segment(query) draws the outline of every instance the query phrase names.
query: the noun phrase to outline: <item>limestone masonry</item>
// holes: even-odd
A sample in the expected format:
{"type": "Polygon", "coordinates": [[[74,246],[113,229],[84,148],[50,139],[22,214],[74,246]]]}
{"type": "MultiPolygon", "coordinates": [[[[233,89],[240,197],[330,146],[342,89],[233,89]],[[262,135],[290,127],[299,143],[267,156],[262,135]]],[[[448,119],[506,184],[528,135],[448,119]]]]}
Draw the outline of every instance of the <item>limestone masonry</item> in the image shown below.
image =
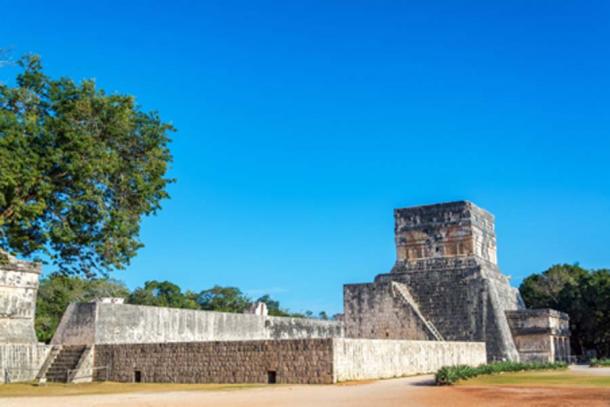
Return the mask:
{"type": "Polygon", "coordinates": [[[342,337],[344,328],[340,322],[300,318],[276,317],[261,315],[218,312],[110,303],[93,302],[84,304],[71,304],[65,312],[53,338],[52,344],[83,345],[129,343],[151,343],[243,340],[296,339],[342,337]]]}
{"type": "Polygon", "coordinates": [[[102,298],[90,303],[70,303],[49,345],[36,343],[33,318],[40,266],[11,258],[0,270],[0,382],[32,380],[70,382],[101,380],[137,382],[230,383],[335,383],[339,381],[373,379],[434,372],[442,366],[459,364],[474,365],[496,360],[567,360],[569,356],[569,320],[567,315],[553,310],[526,310],[518,292],[498,269],[493,215],[467,201],[394,210],[397,261],[390,273],[378,275],[372,283],[344,285],[344,314],[339,322],[268,316],[264,305],[258,304],[247,313],[241,314],[130,305],[117,298],[102,298]]]}
{"type": "Polygon", "coordinates": [[[0,265],[0,384],[9,381],[22,381],[33,380],[51,347],[37,342],[34,326],[34,320],[40,268],[39,264],[16,260],[13,256],[8,256],[8,261],[0,265]]]}
{"type": "Polygon", "coordinates": [[[485,362],[484,343],[465,342],[461,343],[421,341],[382,341],[336,338],[320,339],[300,339],[245,341],[221,341],[149,344],[96,345],[95,358],[97,379],[125,382],[135,381],[148,382],[215,383],[270,383],[329,384],[343,381],[388,378],[436,371],[442,366],[460,364],[477,365],[485,362]],[[104,366],[112,366],[107,377],[104,366]]]}
{"type": "Polygon", "coordinates": [[[567,314],[550,309],[531,309],[533,310],[510,311],[506,312],[511,330],[521,361],[545,361],[566,360],[570,357],[569,330],[569,318],[567,314]]]}
{"type": "MultiPolygon", "coordinates": [[[[396,262],[390,273],[378,275],[373,283],[344,285],[344,320],[347,337],[366,338],[415,339],[466,341],[485,341],[489,360],[519,360],[520,356],[509,322],[528,318],[532,313],[519,314],[526,308],[517,290],[510,286],[508,278],[501,273],[497,265],[496,242],[493,215],[469,202],[461,201],[449,203],[400,209],[394,211],[395,224],[396,262]],[[507,318],[507,311],[521,318],[507,318]]],[[[564,341],[569,333],[563,330],[548,333],[564,341]]],[[[562,353],[558,357],[567,358],[568,354],[562,353]]]]}
{"type": "Polygon", "coordinates": [[[0,343],[36,343],[36,337],[34,327],[34,320],[40,268],[39,264],[19,261],[12,257],[8,257],[8,264],[0,264],[0,343]]]}

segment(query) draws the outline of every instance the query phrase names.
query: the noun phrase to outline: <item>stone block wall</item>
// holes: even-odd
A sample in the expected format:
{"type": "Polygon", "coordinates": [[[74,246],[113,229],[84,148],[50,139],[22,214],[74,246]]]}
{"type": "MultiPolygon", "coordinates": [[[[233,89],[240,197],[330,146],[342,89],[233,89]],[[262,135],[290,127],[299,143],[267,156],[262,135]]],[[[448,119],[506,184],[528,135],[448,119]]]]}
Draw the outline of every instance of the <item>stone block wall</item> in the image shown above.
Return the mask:
{"type": "Polygon", "coordinates": [[[344,381],[386,378],[433,372],[443,366],[460,364],[477,365],[485,362],[485,343],[471,343],[426,341],[374,340],[334,338],[330,339],[265,340],[257,341],[227,341],[143,344],[116,344],[96,345],[94,350],[95,376],[98,380],[106,380],[122,382],[233,383],[269,383],[271,376],[276,383],[306,384],[328,384],[344,381]]]}
{"type": "Polygon", "coordinates": [[[52,339],[51,344],[56,345],[83,345],[95,343],[96,320],[97,312],[97,303],[70,303],[63,315],[61,320],[52,339]]]}
{"type": "Polygon", "coordinates": [[[0,343],[37,343],[34,327],[34,319],[36,303],[36,298],[39,281],[40,264],[21,261],[9,256],[8,263],[0,265],[0,343]]]}
{"type": "Polygon", "coordinates": [[[515,342],[522,361],[542,361],[546,362],[561,361],[568,361],[570,357],[570,349],[569,338],[570,334],[569,325],[569,318],[567,314],[550,309],[532,309],[530,310],[511,311],[506,313],[515,342]]]}
{"type": "MultiPolygon", "coordinates": [[[[13,256],[8,256],[8,263],[0,265],[0,383],[26,381],[33,380],[50,350],[50,346],[38,343],[35,332],[34,325],[37,292],[39,283],[40,264],[17,260],[13,256]]],[[[0,254],[7,256],[2,251],[0,254]]]]}
{"type": "Polygon", "coordinates": [[[132,382],[138,379],[142,382],[213,383],[267,383],[272,375],[277,383],[321,384],[333,382],[332,359],[332,339],[300,339],[295,340],[227,341],[200,342],[96,345],[94,350],[95,370],[98,378],[121,382],[132,382]]]}
{"type": "Polygon", "coordinates": [[[39,343],[16,343],[14,344],[0,344],[0,383],[17,382],[29,381],[34,380],[40,368],[44,362],[52,346],[39,343]]]}
{"type": "Polygon", "coordinates": [[[390,273],[378,275],[371,285],[347,285],[344,291],[344,321],[349,337],[372,338],[418,339],[418,331],[404,327],[413,327],[420,322],[438,332],[443,339],[455,341],[485,341],[489,360],[518,360],[519,356],[504,312],[523,309],[524,305],[517,290],[509,285],[509,278],[501,273],[496,263],[496,241],[493,215],[469,202],[461,201],[395,210],[395,235],[397,255],[396,261],[390,273]],[[399,283],[405,286],[415,306],[400,307],[385,288],[391,283],[399,283]],[[387,329],[382,325],[392,320],[387,329]]]}
{"type": "Polygon", "coordinates": [[[389,281],[381,283],[353,284],[344,286],[344,313],[345,335],[349,338],[433,340],[437,339],[427,326],[426,322],[416,306],[402,296],[400,291],[395,288],[396,282],[389,281]]]}
{"type": "Polygon", "coordinates": [[[475,366],[486,362],[486,356],[485,343],[481,342],[410,341],[398,340],[377,340],[338,338],[333,340],[334,382],[387,378],[435,372],[443,366],[462,365],[475,366]]]}
{"type": "Polygon", "coordinates": [[[121,304],[99,303],[72,304],[64,315],[52,341],[53,344],[77,345],[125,343],[191,342],[200,341],[229,340],[295,339],[324,338],[343,336],[343,324],[335,321],[324,321],[300,318],[273,317],[261,315],[217,312],[121,304]]]}
{"type": "MultiPolygon", "coordinates": [[[[432,259],[420,264],[422,268],[414,268],[404,272],[399,272],[395,269],[392,273],[377,275],[374,285],[382,285],[392,281],[401,283],[407,286],[424,318],[432,324],[445,340],[456,341],[486,341],[489,361],[505,359],[518,360],[518,356],[504,312],[508,310],[517,310],[523,307],[518,291],[510,286],[506,277],[501,274],[495,265],[471,257],[460,259],[432,259]]],[[[350,320],[356,317],[348,312],[353,306],[345,299],[345,326],[350,327],[350,320]]],[[[397,314],[396,318],[406,320],[412,318],[411,314],[403,312],[401,316],[397,314]]],[[[418,339],[413,337],[399,337],[403,333],[396,331],[395,339],[418,339]]]]}
{"type": "Polygon", "coordinates": [[[496,244],[493,215],[469,202],[464,201],[397,209],[394,211],[395,223],[395,237],[398,261],[416,261],[421,259],[472,256],[476,256],[496,264],[496,244]]]}

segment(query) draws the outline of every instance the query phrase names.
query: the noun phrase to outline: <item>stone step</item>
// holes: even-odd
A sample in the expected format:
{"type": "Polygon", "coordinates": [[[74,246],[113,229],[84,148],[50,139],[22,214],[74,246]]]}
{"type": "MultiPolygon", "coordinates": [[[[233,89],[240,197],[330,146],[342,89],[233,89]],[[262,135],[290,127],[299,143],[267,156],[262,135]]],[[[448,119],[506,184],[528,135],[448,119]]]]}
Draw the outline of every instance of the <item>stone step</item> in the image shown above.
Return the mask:
{"type": "Polygon", "coordinates": [[[48,369],[45,376],[47,381],[56,382],[67,382],[69,371],[75,369],[86,347],[80,346],[75,347],[71,346],[72,347],[66,347],[60,350],[48,369]]]}
{"type": "Polygon", "coordinates": [[[69,366],[58,366],[56,367],[51,367],[48,371],[49,373],[60,372],[65,372],[71,369],[73,367],[69,366]]]}
{"type": "Polygon", "coordinates": [[[53,363],[51,366],[51,367],[56,366],[60,366],[58,367],[65,366],[71,366],[78,362],[78,359],[77,359],[73,361],[61,361],[57,363],[53,363]]]}
{"type": "Polygon", "coordinates": [[[58,367],[65,366],[71,366],[77,363],[78,361],[78,359],[76,359],[72,361],[62,361],[55,363],[54,362],[51,366],[51,368],[54,366],[60,366],[58,367]]]}
{"type": "Polygon", "coordinates": [[[79,357],[71,358],[67,358],[57,359],[52,363],[55,364],[68,364],[76,362],[80,359],[80,355],[79,357]]]}
{"type": "Polygon", "coordinates": [[[83,352],[81,351],[62,351],[60,354],[60,356],[67,357],[71,357],[77,355],[79,355],[83,352]]]}

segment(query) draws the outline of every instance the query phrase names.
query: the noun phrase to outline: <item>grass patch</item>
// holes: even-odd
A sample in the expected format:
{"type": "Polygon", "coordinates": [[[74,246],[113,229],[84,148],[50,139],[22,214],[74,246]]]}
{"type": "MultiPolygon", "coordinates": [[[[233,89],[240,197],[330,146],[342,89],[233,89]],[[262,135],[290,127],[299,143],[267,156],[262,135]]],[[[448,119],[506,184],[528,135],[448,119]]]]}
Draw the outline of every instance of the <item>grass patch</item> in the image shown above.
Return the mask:
{"type": "Polygon", "coordinates": [[[167,383],[128,383],[106,382],[97,382],[95,383],[69,384],[57,383],[49,383],[45,385],[38,385],[30,383],[17,383],[0,385],[0,398],[5,397],[24,397],[22,396],[35,397],[85,395],[108,394],[140,392],[159,392],[182,391],[226,391],[243,389],[264,386],[261,384],[189,384],[167,383]]]}
{"type": "Polygon", "coordinates": [[[459,382],[459,385],[468,386],[486,386],[490,385],[527,387],[546,386],[571,387],[595,387],[610,388],[610,376],[603,376],[579,374],[574,373],[564,370],[559,371],[541,371],[515,372],[481,376],[468,380],[459,382]]]}
{"type": "Polygon", "coordinates": [[[512,362],[508,361],[506,362],[499,362],[488,364],[484,364],[474,367],[465,365],[451,366],[441,368],[435,375],[435,383],[438,385],[448,385],[453,384],[461,380],[467,380],[478,376],[485,375],[495,374],[503,372],[513,372],[535,370],[566,369],[568,365],[564,362],[548,363],[532,363],[512,362]]]}
{"type": "Polygon", "coordinates": [[[590,367],[610,367],[610,358],[600,359],[593,358],[590,362],[590,367]]]}

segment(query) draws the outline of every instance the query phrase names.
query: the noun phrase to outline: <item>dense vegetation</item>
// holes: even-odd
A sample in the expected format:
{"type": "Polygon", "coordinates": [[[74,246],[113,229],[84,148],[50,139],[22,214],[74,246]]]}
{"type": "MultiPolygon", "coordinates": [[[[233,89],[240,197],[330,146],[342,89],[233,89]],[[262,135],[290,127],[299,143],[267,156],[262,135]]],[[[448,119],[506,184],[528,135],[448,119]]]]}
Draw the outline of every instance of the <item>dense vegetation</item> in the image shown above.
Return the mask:
{"type": "Polygon", "coordinates": [[[593,358],[592,360],[591,358],[590,365],[592,367],[610,367],[610,359],[601,359],[593,358]]]}
{"type": "Polygon", "coordinates": [[[485,364],[474,367],[463,365],[444,367],[438,370],[435,376],[435,383],[438,385],[449,385],[461,380],[465,380],[482,375],[494,374],[502,372],[514,372],[532,370],[539,370],[562,369],[568,368],[566,362],[544,363],[501,362],[495,362],[497,363],[485,364]]]}
{"type": "Polygon", "coordinates": [[[564,265],[553,266],[541,274],[535,274],[526,278],[520,286],[520,291],[528,308],[552,308],[569,314],[570,318],[571,340],[572,352],[577,355],[582,355],[592,350],[600,357],[610,357],[610,270],[605,269],[597,270],[588,270],[576,265],[564,265]]]}
{"type": "MultiPolygon", "coordinates": [[[[86,302],[102,297],[125,297],[127,303],[133,304],[242,313],[255,302],[260,301],[266,303],[271,316],[287,316],[313,318],[314,314],[309,311],[302,313],[291,312],[281,307],[279,302],[266,295],[254,300],[235,287],[225,287],[217,286],[197,292],[188,290],[184,291],[177,285],[167,281],[147,281],[143,286],[131,291],[121,282],[107,277],[89,279],[55,273],[41,279],[37,301],[36,322],[36,330],[39,341],[49,342],[65,310],[71,302],[86,302]]],[[[326,312],[321,312],[317,317],[321,319],[328,319],[326,312]]]]}
{"type": "Polygon", "coordinates": [[[93,79],[77,83],[68,78],[53,79],[45,75],[39,57],[33,56],[20,60],[21,71],[13,86],[0,83],[0,261],[6,261],[6,252],[25,258],[33,258],[52,263],[65,273],[79,273],[89,276],[124,268],[142,245],[138,238],[142,216],[156,213],[162,200],[168,197],[166,187],[171,180],[165,177],[171,157],[168,145],[172,126],[161,121],[158,115],[140,110],[132,96],[106,93],[97,87],[93,79]]]}

